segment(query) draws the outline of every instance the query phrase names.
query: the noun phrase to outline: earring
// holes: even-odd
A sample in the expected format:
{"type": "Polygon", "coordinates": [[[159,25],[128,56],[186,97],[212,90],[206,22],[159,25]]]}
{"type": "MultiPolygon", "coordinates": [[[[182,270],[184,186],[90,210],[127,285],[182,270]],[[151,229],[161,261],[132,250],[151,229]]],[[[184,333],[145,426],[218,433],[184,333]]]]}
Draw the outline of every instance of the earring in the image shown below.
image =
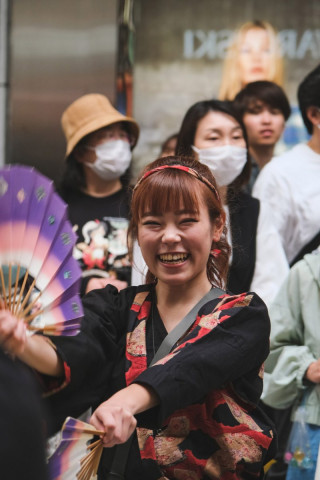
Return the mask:
{"type": "Polygon", "coordinates": [[[221,251],[222,250],[217,249],[213,249],[210,251],[210,255],[211,255],[216,258],[217,257],[220,255],[221,251]]]}

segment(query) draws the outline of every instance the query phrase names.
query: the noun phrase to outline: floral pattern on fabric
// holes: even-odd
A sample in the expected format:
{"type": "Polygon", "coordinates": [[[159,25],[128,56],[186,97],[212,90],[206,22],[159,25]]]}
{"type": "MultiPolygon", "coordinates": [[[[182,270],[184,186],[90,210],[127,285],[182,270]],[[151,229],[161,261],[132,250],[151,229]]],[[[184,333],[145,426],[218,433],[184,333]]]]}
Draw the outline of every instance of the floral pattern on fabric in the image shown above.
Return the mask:
{"type": "MultiPolygon", "coordinates": [[[[256,409],[239,398],[231,384],[222,389],[210,391],[201,402],[176,411],[164,421],[161,429],[155,431],[138,427],[137,432],[138,442],[142,462],[154,460],[160,468],[163,479],[196,480],[209,479],[234,480],[242,478],[251,479],[260,479],[263,468],[263,460],[273,437],[273,433],[256,414],[256,409]]],[[[150,296],[144,299],[139,308],[136,296],[132,309],[136,313],[130,319],[127,337],[126,360],[126,381],[129,386],[147,367],[146,338],[146,324],[151,308],[150,296]]],[[[253,295],[242,294],[233,296],[224,295],[210,314],[198,315],[192,327],[181,343],[168,355],[155,365],[164,365],[178,355],[185,347],[198,341],[230,318],[230,309],[248,306],[253,295]]]]}

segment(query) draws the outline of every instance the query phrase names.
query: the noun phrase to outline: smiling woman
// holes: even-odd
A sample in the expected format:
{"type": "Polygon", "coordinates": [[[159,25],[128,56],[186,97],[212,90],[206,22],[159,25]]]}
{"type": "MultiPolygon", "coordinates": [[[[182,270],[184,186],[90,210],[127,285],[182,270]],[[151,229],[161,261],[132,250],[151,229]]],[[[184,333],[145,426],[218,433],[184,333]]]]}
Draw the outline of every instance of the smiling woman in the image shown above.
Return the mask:
{"type": "Polygon", "coordinates": [[[104,448],[98,473],[99,480],[119,478],[119,463],[127,480],[146,479],[150,480],[191,478],[195,480],[214,478],[233,480],[263,478],[263,466],[274,453],[274,434],[269,421],[257,406],[262,390],[262,367],[269,351],[270,325],[266,306],[255,293],[229,294],[219,288],[225,284],[230,248],[226,240],[225,214],[215,180],[209,168],[194,159],[171,156],[155,160],[145,170],[133,191],[129,232],[131,245],[138,239],[149,270],[148,284],[119,290],[112,286],[90,292],[84,299],[85,314],[81,331],[77,337],[51,338],[49,343],[39,335],[26,338],[21,330],[20,320],[0,309],[0,341],[5,348],[33,367],[41,366],[42,373],[57,377],[53,388],[60,382],[61,391],[50,397],[51,408],[62,423],[65,416],[76,416],[90,406],[97,407],[90,420],[97,430],[105,432],[102,437],[104,448]],[[131,436],[131,441],[126,444],[126,456],[118,445],[126,442],[131,436]],[[159,355],[167,343],[166,353],[159,355]]]}
{"type": "MultiPolygon", "coordinates": [[[[226,241],[225,216],[215,182],[212,177],[212,183],[207,180],[207,168],[200,164],[196,164],[196,171],[198,176],[191,174],[185,166],[180,169],[167,168],[170,162],[176,162],[175,157],[165,157],[165,163],[159,159],[159,170],[155,167],[156,176],[148,170],[137,185],[134,191],[131,210],[133,216],[129,228],[129,241],[137,238],[145,260],[149,268],[146,278],[147,282],[159,277],[163,261],[158,265],[156,256],[151,251],[151,244],[161,241],[161,245],[158,255],[183,253],[187,255],[184,265],[192,264],[204,249],[204,260],[201,264],[206,277],[206,265],[208,261],[207,275],[210,281],[218,286],[223,286],[225,282],[229,253],[229,247],[226,241]],[[219,258],[213,262],[209,254],[215,248],[220,250],[219,258]],[[186,238],[190,240],[189,248],[193,251],[188,252],[182,241],[186,242],[186,238]],[[165,182],[161,175],[166,164],[165,182]],[[221,238],[221,232],[225,233],[221,238]],[[150,262],[146,261],[146,256],[150,262]]],[[[195,162],[191,159],[189,163],[194,167],[195,162]]],[[[179,261],[180,269],[182,271],[182,265],[179,261]]],[[[183,163],[187,163],[186,158],[183,163]]]]}

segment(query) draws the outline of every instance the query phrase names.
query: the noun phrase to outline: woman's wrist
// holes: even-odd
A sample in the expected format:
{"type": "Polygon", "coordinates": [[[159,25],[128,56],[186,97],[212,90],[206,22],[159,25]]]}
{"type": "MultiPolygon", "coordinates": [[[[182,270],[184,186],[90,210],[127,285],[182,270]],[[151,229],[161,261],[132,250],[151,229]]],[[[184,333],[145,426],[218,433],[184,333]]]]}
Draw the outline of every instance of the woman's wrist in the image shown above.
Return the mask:
{"type": "Polygon", "coordinates": [[[153,388],[148,386],[136,383],[132,383],[132,384],[113,395],[108,401],[108,402],[123,406],[123,407],[128,409],[133,415],[140,413],[149,409],[159,404],[159,399],[153,388]]]}
{"type": "Polygon", "coordinates": [[[27,338],[25,349],[19,356],[20,359],[32,368],[43,374],[50,375],[50,376],[59,377],[63,376],[64,372],[62,359],[58,355],[50,341],[41,335],[36,334],[27,338]]]}

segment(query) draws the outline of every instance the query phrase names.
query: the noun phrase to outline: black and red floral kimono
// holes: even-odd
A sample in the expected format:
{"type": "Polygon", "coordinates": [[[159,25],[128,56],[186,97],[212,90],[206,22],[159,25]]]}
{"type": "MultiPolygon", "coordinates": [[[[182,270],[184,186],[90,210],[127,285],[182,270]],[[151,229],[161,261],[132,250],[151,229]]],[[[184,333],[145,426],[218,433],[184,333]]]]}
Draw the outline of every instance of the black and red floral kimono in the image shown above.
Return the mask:
{"type": "MultiPolygon", "coordinates": [[[[159,405],[137,416],[137,430],[128,458],[125,479],[130,480],[146,479],[151,480],[177,479],[182,480],[217,479],[226,480],[263,478],[263,466],[274,452],[274,433],[267,418],[257,407],[262,390],[263,363],[269,352],[270,324],[266,306],[256,294],[224,295],[201,306],[193,325],[179,344],[174,347],[170,354],[151,367],[148,366],[167,332],[157,310],[153,286],[130,287],[119,292],[112,286],[88,294],[84,300],[85,312],[82,330],[78,337],[53,339],[65,364],[65,371],[70,381],[63,391],[51,397],[50,402],[56,421],[62,422],[67,415],[79,415],[90,405],[97,406],[118,390],[134,382],[152,387],[160,399],[159,405]]],[[[103,480],[110,468],[115,448],[104,449],[99,471],[99,480],[103,480]]]]}

